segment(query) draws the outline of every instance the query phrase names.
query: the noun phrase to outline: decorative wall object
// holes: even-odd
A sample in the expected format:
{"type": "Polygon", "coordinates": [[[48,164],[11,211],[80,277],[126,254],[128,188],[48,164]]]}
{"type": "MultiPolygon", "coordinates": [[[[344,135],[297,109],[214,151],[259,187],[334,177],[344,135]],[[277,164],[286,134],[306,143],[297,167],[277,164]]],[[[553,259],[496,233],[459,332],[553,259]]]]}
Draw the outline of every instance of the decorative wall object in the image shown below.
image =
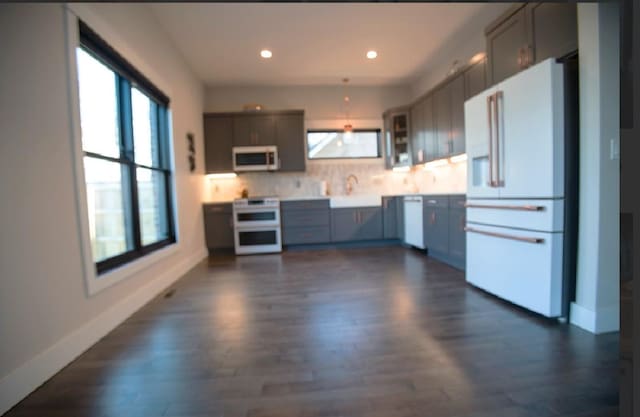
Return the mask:
{"type": "Polygon", "coordinates": [[[194,133],[187,133],[186,138],[187,136],[188,150],[188,156],[189,168],[191,173],[195,172],[196,168],[195,155],[194,133]]]}

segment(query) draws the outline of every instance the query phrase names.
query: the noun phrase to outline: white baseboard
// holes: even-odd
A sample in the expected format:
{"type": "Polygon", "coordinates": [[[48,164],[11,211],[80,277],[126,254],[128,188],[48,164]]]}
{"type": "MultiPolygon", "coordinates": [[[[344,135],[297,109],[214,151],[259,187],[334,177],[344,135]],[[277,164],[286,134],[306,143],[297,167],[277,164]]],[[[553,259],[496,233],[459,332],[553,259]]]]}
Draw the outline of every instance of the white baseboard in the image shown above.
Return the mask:
{"type": "Polygon", "coordinates": [[[82,326],[4,377],[0,381],[0,416],[71,362],[90,347],[181,277],[208,255],[205,248],[185,259],[145,285],[117,304],[82,326]]]}
{"type": "Polygon", "coordinates": [[[598,334],[609,332],[619,331],[620,322],[619,321],[619,306],[612,306],[599,309],[595,311],[586,308],[578,304],[572,302],[570,308],[570,323],[582,328],[593,333],[598,334]]]}

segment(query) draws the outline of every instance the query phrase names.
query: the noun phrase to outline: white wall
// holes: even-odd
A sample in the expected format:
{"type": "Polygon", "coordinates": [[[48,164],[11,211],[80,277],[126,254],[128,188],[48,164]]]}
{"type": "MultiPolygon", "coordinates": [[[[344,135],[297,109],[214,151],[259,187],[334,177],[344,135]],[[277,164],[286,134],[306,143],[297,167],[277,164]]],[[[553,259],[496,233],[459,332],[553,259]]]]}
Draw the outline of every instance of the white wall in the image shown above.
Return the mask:
{"type": "MultiPolygon", "coordinates": [[[[345,90],[344,86],[289,86],[275,87],[253,86],[210,87],[206,90],[205,103],[205,110],[210,112],[223,111],[241,111],[244,104],[255,103],[262,104],[267,109],[277,110],[282,109],[304,109],[306,120],[331,119],[344,119],[343,96],[348,95],[351,99],[349,109],[350,117],[354,119],[380,119],[383,111],[389,108],[407,104],[409,100],[409,89],[405,86],[373,87],[363,86],[348,86],[345,90]]],[[[354,128],[360,127],[354,122],[354,128]]]]}
{"type": "Polygon", "coordinates": [[[203,88],[143,5],[77,5],[77,11],[106,38],[115,41],[114,47],[143,71],[170,95],[173,121],[179,236],[178,250],[170,256],[127,279],[89,298],[86,291],[74,186],[70,100],[68,89],[64,10],[61,4],[1,4],[0,9],[0,92],[0,185],[0,277],[0,414],[93,343],[124,318],[205,256],[201,206],[203,187],[202,128],[203,88]],[[196,133],[199,171],[196,176],[188,173],[185,136],[187,132],[196,133]]]}
{"type": "Polygon", "coordinates": [[[619,161],[610,158],[610,142],[619,140],[619,50],[618,30],[619,22],[616,4],[578,4],[578,17],[580,89],[580,205],[576,301],[571,306],[571,322],[595,333],[619,330],[619,161]]]}

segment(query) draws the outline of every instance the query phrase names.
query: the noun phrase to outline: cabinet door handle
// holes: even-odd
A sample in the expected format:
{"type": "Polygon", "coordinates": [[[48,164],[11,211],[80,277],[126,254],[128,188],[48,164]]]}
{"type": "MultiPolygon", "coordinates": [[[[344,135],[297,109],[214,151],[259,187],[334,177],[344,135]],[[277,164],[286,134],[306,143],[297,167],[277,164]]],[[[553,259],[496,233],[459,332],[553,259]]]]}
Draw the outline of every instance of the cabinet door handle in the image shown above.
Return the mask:
{"type": "Polygon", "coordinates": [[[466,215],[464,214],[460,216],[460,230],[464,231],[465,230],[466,220],[466,215]]]}
{"type": "Polygon", "coordinates": [[[525,67],[527,68],[531,66],[534,62],[534,50],[532,45],[528,45],[526,48],[525,67]]]}
{"type": "Polygon", "coordinates": [[[524,55],[524,48],[520,47],[518,51],[518,67],[521,69],[525,68],[524,55]]]}
{"type": "Polygon", "coordinates": [[[353,214],[353,219],[355,224],[357,224],[358,223],[357,218],[357,211],[354,211],[353,214]]]}
{"type": "Polygon", "coordinates": [[[436,220],[436,213],[435,211],[431,213],[430,218],[430,224],[435,224],[436,220]]]}

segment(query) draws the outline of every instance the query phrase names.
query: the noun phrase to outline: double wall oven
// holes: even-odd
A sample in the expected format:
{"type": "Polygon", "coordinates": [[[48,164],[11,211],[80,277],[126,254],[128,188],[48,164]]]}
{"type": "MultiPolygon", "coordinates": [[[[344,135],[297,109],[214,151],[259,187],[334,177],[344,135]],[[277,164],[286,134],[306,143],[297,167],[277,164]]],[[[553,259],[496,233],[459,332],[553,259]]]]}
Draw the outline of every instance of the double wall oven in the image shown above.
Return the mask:
{"type": "Polygon", "coordinates": [[[258,197],[254,198],[244,198],[235,200],[233,204],[234,239],[236,254],[276,253],[274,252],[282,252],[280,220],[280,203],[278,198],[270,197],[258,197]]]}

